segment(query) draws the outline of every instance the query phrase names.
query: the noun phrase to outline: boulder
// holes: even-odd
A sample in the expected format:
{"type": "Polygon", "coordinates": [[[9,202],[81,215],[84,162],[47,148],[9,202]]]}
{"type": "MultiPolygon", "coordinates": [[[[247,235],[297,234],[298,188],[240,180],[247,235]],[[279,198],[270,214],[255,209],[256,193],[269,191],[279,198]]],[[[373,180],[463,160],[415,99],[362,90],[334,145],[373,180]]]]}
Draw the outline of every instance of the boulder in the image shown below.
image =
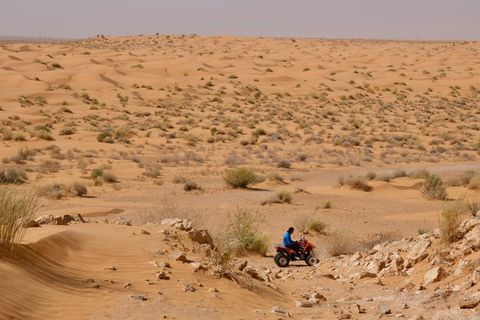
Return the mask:
{"type": "Polygon", "coordinates": [[[65,225],[69,224],[70,222],[75,221],[74,217],[70,215],[67,214],[62,217],[62,224],[65,225]]]}
{"type": "Polygon", "coordinates": [[[168,225],[180,230],[183,230],[188,231],[192,229],[192,223],[190,220],[186,219],[172,218],[174,219],[165,219],[161,221],[161,224],[164,225],[168,225]]]}
{"type": "Polygon", "coordinates": [[[243,260],[240,260],[235,263],[235,267],[239,270],[242,271],[246,268],[248,264],[247,260],[241,259],[243,260]]]}
{"type": "Polygon", "coordinates": [[[185,252],[175,252],[170,255],[170,259],[182,262],[186,262],[187,261],[186,254],[185,252]]]}
{"type": "Polygon", "coordinates": [[[444,269],[440,266],[436,266],[428,271],[427,272],[424,276],[424,284],[427,284],[437,282],[445,278],[447,275],[444,269]]]}
{"type": "Polygon", "coordinates": [[[291,316],[286,310],[279,306],[275,306],[270,310],[270,314],[271,313],[282,316],[291,318],[291,316]]]}
{"type": "Polygon", "coordinates": [[[41,226],[37,223],[38,222],[32,219],[28,219],[23,223],[23,227],[26,228],[38,227],[41,226]]]}
{"type": "Polygon", "coordinates": [[[413,246],[411,250],[406,257],[409,262],[409,266],[412,266],[426,258],[428,255],[427,250],[430,245],[431,245],[431,241],[430,241],[426,239],[422,239],[413,246]]]}
{"type": "Polygon", "coordinates": [[[199,243],[200,244],[209,244],[212,248],[213,246],[213,239],[207,230],[199,230],[191,229],[187,234],[188,238],[195,242],[199,243]]]}
{"type": "Polygon", "coordinates": [[[371,273],[377,274],[383,269],[384,269],[386,264],[384,260],[375,260],[373,261],[372,261],[367,264],[366,271],[370,272],[371,273]]]}
{"type": "Polygon", "coordinates": [[[463,309],[470,308],[474,308],[478,306],[480,302],[479,301],[478,299],[471,297],[467,296],[463,296],[458,302],[459,307],[463,309]]]}
{"type": "Polygon", "coordinates": [[[313,307],[312,306],[312,304],[307,302],[301,301],[295,301],[294,303],[296,307],[301,308],[313,307]]]}
{"type": "Polygon", "coordinates": [[[44,224],[51,225],[60,225],[63,223],[63,219],[61,216],[57,215],[58,216],[48,215],[43,215],[35,219],[35,222],[40,225],[44,224]]]}

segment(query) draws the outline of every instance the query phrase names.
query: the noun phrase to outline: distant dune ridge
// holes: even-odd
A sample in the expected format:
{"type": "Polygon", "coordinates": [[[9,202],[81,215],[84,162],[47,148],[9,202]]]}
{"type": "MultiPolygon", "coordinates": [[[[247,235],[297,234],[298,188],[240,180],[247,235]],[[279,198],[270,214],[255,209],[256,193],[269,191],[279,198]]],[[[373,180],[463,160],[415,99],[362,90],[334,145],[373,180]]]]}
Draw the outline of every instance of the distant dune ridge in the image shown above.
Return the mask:
{"type": "Polygon", "coordinates": [[[0,319],[185,319],[247,319],[307,318],[318,319],[376,319],[388,313],[409,319],[471,318],[480,312],[478,247],[480,170],[480,70],[478,41],[406,41],[341,39],[267,38],[216,36],[155,35],[131,37],[100,36],[79,40],[0,37],[0,185],[34,192],[40,203],[23,241],[13,256],[0,250],[0,319]],[[292,262],[289,268],[279,269],[273,260],[274,248],[290,225],[295,227],[294,239],[304,235],[316,245],[320,264],[308,268],[303,261],[292,262]],[[244,219],[252,229],[242,241],[230,241],[242,224],[234,219],[244,219]],[[266,244],[266,257],[256,253],[266,244]],[[211,246],[211,235],[217,249],[211,246]]]}

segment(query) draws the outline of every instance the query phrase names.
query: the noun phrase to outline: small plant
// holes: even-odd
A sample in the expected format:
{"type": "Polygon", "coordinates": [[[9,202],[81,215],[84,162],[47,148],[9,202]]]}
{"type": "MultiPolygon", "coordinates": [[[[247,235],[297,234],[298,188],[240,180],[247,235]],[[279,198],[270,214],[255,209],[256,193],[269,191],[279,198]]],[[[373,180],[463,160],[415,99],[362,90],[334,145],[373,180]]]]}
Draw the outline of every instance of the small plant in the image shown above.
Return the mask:
{"type": "Polygon", "coordinates": [[[331,200],[327,200],[322,204],[322,208],[324,209],[328,209],[332,208],[332,202],[331,200]]]}
{"type": "Polygon", "coordinates": [[[351,233],[344,230],[336,230],[325,239],[324,240],[321,247],[323,251],[327,256],[332,256],[349,255],[354,253],[362,249],[362,245],[351,233]]]}
{"type": "Polygon", "coordinates": [[[63,67],[58,63],[52,63],[52,67],[62,69],[63,67]]]}
{"type": "Polygon", "coordinates": [[[338,184],[341,186],[348,186],[352,189],[362,190],[363,191],[368,192],[372,190],[373,188],[369,185],[366,182],[366,177],[349,175],[348,177],[340,176],[338,180],[338,184]]]}
{"type": "Polygon", "coordinates": [[[445,203],[443,211],[440,218],[440,226],[441,240],[446,244],[453,243],[456,239],[457,231],[461,221],[462,210],[463,205],[462,201],[456,201],[449,203],[445,203]]]}
{"type": "Polygon", "coordinates": [[[103,170],[99,169],[100,168],[96,168],[92,170],[91,174],[91,178],[94,180],[95,180],[99,177],[100,177],[104,174],[103,170]]]}
{"type": "Polygon", "coordinates": [[[421,235],[425,234],[430,232],[430,230],[422,228],[419,228],[418,230],[418,234],[421,235]]]}
{"type": "Polygon", "coordinates": [[[307,233],[311,231],[315,231],[320,233],[324,233],[325,231],[326,225],[323,221],[322,217],[318,214],[315,214],[315,215],[298,219],[296,224],[298,229],[303,233],[307,233]]]}
{"type": "Polygon", "coordinates": [[[27,179],[26,173],[23,170],[14,168],[13,167],[9,167],[9,168],[1,170],[0,171],[0,184],[20,184],[24,183],[27,179]]]}
{"type": "Polygon", "coordinates": [[[73,191],[79,196],[82,197],[86,195],[87,195],[88,191],[87,189],[82,183],[78,182],[74,182],[72,186],[73,191]]]}
{"type": "Polygon", "coordinates": [[[184,191],[188,191],[197,190],[201,190],[201,188],[196,182],[192,181],[189,181],[184,184],[184,191]]]}
{"type": "Polygon", "coordinates": [[[277,163],[277,167],[280,168],[284,168],[289,169],[291,166],[291,162],[287,160],[281,160],[277,163]]]}
{"type": "Polygon", "coordinates": [[[172,182],[176,184],[187,183],[185,182],[190,181],[186,178],[181,176],[175,176],[172,181],[172,182]]]}
{"type": "Polygon", "coordinates": [[[256,224],[262,220],[262,217],[257,213],[253,214],[250,210],[244,208],[238,207],[232,212],[230,212],[230,222],[228,227],[236,241],[240,244],[240,248],[242,251],[249,250],[253,250],[265,255],[268,248],[269,240],[269,236],[265,233],[261,233],[256,229],[256,224]]]}
{"type": "Polygon", "coordinates": [[[226,183],[233,188],[247,188],[248,185],[253,183],[256,181],[257,177],[253,170],[248,169],[243,167],[237,169],[227,170],[224,175],[223,178],[226,183]]]}
{"type": "Polygon", "coordinates": [[[444,200],[447,198],[446,187],[443,182],[441,178],[434,174],[430,174],[426,179],[420,191],[421,191],[423,197],[429,200],[444,200]]]}
{"type": "Polygon", "coordinates": [[[0,247],[11,253],[15,250],[15,245],[19,244],[23,238],[26,230],[23,225],[31,219],[32,219],[37,209],[37,200],[32,192],[22,192],[13,187],[8,187],[0,190],[0,247]]]}
{"type": "MultiPolygon", "coordinates": [[[[113,173],[106,171],[107,172],[102,172],[104,173],[100,175],[103,179],[104,181],[109,183],[116,182],[117,182],[117,178],[116,177],[113,173]]],[[[101,170],[100,168],[99,170],[101,170]]]]}
{"type": "Polygon", "coordinates": [[[428,170],[424,168],[425,169],[420,169],[409,174],[408,177],[412,179],[425,179],[429,176],[431,175],[429,171],[428,170]]]}
{"type": "Polygon", "coordinates": [[[41,197],[44,197],[50,199],[59,200],[67,196],[67,189],[64,185],[57,183],[53,183],[51,184],[45,185],[38,188],[36,194],[41,197]]]}

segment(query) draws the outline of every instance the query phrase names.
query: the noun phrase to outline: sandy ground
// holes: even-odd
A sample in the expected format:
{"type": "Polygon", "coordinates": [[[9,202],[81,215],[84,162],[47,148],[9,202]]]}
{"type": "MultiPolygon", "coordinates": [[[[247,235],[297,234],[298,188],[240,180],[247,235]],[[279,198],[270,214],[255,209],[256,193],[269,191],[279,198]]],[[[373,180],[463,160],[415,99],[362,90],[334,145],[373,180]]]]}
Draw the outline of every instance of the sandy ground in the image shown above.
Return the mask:
{"type": "MultiPolygon", "coordinates": [[[[480,172],[480,151],[478,42],[377,41],[363,40],[237,38],[225,37],[171,36],[100,37],[72,42],[32,44],[0,42],[0,154],[2,171],[11,169],[25,173],[25,183],[17,188],[37,191],[40,205],[36,215],[82,214],[90,223],[29,229],[18,258],[0,260],[2,291],[0,295],[0,319],[154,319],[163,318],[233,319],[276,318],[268,312],[274,305],[289,307],[294,299],[290,293],[324,286],[333,302],[341,298],[352,284],[327,283],[324,279],[304,283],[301,276],[254,291],[245,290],[228,280],[192,272],[190,265],[175,263],[170,280],[147,285],[155,273],[151,264],[157,250],[169,249],[158,233],[164,228],[156,224],[166,218],[189,218],[197,229],[207,229],[213,234],[224,228],[232,211],[242,207],[262,218],[257,229],[269,232],[271,244],[266,258],[254,254],[246,258],[251,265],[275,269],[273,244],[280,242],[285,230],[316,214],[326,223],[326,235],[306,235],[321,248],[323,239],[336,230],[344,230],[364,241],[389,233],[401,238],[437,228],[444,202],[424,199],[421,192],[422,179],[407,176],[424,168],[447,181],[449,199],[467,198],[478,202],[479,190],[472,185],[455,183],[467,170],[480,172]],[[223,180],[224,171],[242,167],[252,168],[261,179],[247,189],[230,189],[223,180]],[[339,179],[354,175],[364,176],[375,173],[377,178],[367,182],[374,189],[366,192],[339,185],[339,179]],[[261,205],[283,189],[291,193],[292,202],[261,205]],[[107,224],[120,217],[132,220],[132,227],[107,224]],[[196,292],[183,292],[184,283],[203,284],[196,292]],[[74,182],[88,188],[87,195],[77,196],[74,182]],[[198,190],[184,191],[186,180],[200,185],[198,190]],[[104,177],[94,180],[91,175],[93,169],[103,169],[104,177]],[[100,289],[91,288],[90,277],[100,284],[100,289]],[[145,302],[130,297],[139,295],[149,297],[145,302]],[[221,292],[217,295],[207,290],[213,286],[221,292]],[[150,231],[151,236],[140,235],[142,229],[150,231]],[[114,265],[118,271],[103,268],[114,265]]],[[[318,312],[297,313],[294,318],[336,318],[340,315],[328,311],[318,312]]],[[[383,289],[367,284],[358,295],[365,298],[381,296],[383,289]]],[[[402,279],[387,284],[393,293],[402,279]]],[[[306,268],[292,267],[294,272],[304,273],[306,268]]],[[[205,258],[200,254],[191,253],[196,261],[205,258]]]]}

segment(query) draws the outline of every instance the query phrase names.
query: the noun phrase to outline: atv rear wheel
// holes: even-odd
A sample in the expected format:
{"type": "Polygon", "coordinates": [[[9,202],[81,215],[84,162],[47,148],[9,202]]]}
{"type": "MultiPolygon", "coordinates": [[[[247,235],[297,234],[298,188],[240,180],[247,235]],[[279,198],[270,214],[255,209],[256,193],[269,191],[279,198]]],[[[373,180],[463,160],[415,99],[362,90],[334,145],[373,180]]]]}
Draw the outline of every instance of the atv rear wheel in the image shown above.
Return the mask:
{"type": "Polygon", "coordinates": [[[289,257],[284,253],[277,253],[275,256],[274,260],[277,265],[278,266],[283,268],[288,266],[290,261],[289,257]]]}
{"type": "Polygon", "coordinates": [[[308,266],[312,266],[316,264],[317,262],[317,260],[314,256],[309,253],[309,254],[306,255],[305,260],[305,261],[308,266]]]}

